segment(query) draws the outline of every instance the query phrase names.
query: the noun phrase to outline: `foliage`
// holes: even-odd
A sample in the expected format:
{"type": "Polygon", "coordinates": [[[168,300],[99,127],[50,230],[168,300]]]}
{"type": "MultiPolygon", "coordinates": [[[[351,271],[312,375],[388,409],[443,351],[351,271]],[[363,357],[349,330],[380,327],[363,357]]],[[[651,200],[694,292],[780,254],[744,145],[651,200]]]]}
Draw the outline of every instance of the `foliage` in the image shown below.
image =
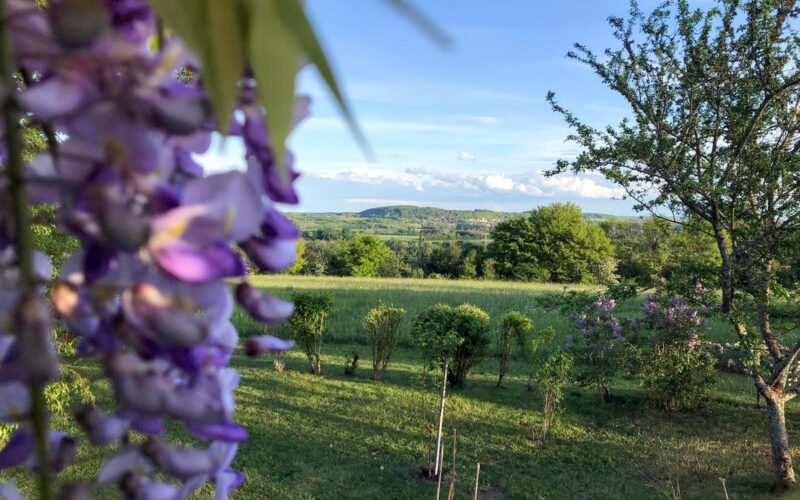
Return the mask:
{"type": "Polygon", "coordinates": [[[292,293],[291,299],[294,304],[294,311],[287,322],[287,330],[303,349],[310,363],[312,372],[316,375],[321,375],[321,363],[320,359],[322,340],[325,329],[325,320],[333,311],[334,303],[332,293],[314,293],[297,291],[292,293]]]}
{"type": "Polygon", "coordinates": [[[787,259],[786,245],[800,230],[800,157],[797,146],[800,136],[800,114],[796,113],[800,83],[797,21],[800,13],[793,1],[751,0],[739,2],[722,0],[713,10],[691,10],[687,1],[667,2],[646,16],[633,1],[628,19],[612,17],[609,21],[618,46],[598,54],[579,44],[569,56],[591,68],[605,85],[625,99],[634,117],[616,125],[590,126],[556,102],[554,93],[547,98],[575,132],[569,138],[582,149],[574,161],[560,161],[553,172],[597,172],[621,186],[640,208],[655,211],[666,208],[678,223],[691,223],[694,217],[706,223],[719,253],[718,282],[722,292],[720,310],[728,317],[740,339],[750,335],[762,338],[775,368],[769,375],[753,374],[756,389],[767,400],[772,465],[778,485],[793,486],[795,479],[784,414],[785,403],[798,394],[788,375],[796,367],[800,346],[769,321],[769,310],[779,262],[787,259]],[[746,317],[757,317],[758,334],[748,333],[746,317]]]}
{"type": "Polygon", "coordinates": [[[543,419],[540,438],[545,440],[550,430],[556,422],[558,415],[561,410],[560,406],[563,399],[563,390],[567,382],[573,362],[571,355],[559,350],[544,359],[544,362],[539,365],[535,371],[533,377],[541,393],[543,401],[543,419]]]}
{"type": "Polygon", "coordinates": [[[604,269],[605,263],[614,256],[612,244],[600,227],[587,223],[578,205],[557,203],[533,210],[528,217],[519,216],[498,224],[492,232],[492,240],[488,248],[488,255],[496,261],[497,274],[502,278],[530,281],[548,281],[564,283],[585,283],[597,281],[608,277],[592,275],[592,270],[604,269]]]}
{"type": "Polygon", "coordinates": [[[529,317],[518,311],[510,311],[501,318],[497,338],[497,354],[499,358],[499,371],[498,386],[501,386],[504,378],[508,371],[512,345],[516,344],[523,353],[527,350],[531,341],[529,335],[533,327],[533,322],[529,317]]]}
{"type": "Polygon", "coordinates": [[[352,239],[340,242],[331,262],[332,269],[334,274],[342,276],[371,277],[378,276],[379,269],[384,261],[390,257],[391,252],[381,240],[371,235],[357,235],[352,239]]]}
{"type": "Polygon", "coordinates": [[[603,295],[618,302],[624,300],[631,299],[637,296],[639,292],[637,285],[634,281],[623,281],[618,283],[609,285],[606,288],[603,295]]]}
{"type": "Polygon", "coordinates": [[[489,342],[490,316],[479,308],[468,304],[463,304],[454,308],[443,304],[438,304],[422,312],[415,318],[412,330],[412,339],[430,366],[435,366],[448,363],[448,381],[455,386],[462,386],[471,367],[485,355],[489,342]]]}
{"type": "Polygon", "coordinates": [[[345,356],[344,369],[344,375],[348,377],[354,376],[356,371],[358,367],[358,362],[360,358],[358,353],[359,352],[355,351],[350,355],[345,356]]]}
{"type": "Polygon", "coordinates": [[[30,208],[32,222],[31,229],[33,237],[33,244],[35,248],[48,256],[53,267],[54,273],[58,272],[66,258],[78,250],[79,244],[77,239],[58,228],[56,221],[56,208],[51,205],[38,205],[30,208]]]}
{"type": "Polygon", "coordinates": [[[572,352],[574,360],[574,377],[577,383],[587,386],[595,386],[599,391],[603,402],[609,403],[611,399],[609,384],[612,377],[619,371],[625,340],[622,323],[612,314],[616,306],[616,301],[602,296],[597,302],[587,308],[576,320],[579,331],[568,339],[567,350],[572,352]]]}
{"type": "Polygon", "coordinates": [[[599,294],[595,292],[584,290],[573,290],[563,289],[556,292],[546,292],[539,294],[533,299],[538,307],[556,310],[567,316],[574,315],[579,313],[598,300],[599,294]]]}
{"type": "Polygon", "coordinates": [[[294,263],[285,271],[287,274],[296,275],[303,273],[303,270],[308,267],[308,263],[306,255],[307,242],[301,238],[297,243],[296,255],[294,263]]]}
{"type": "Polygon", "coordinates": [[[682,298],[676,297],[669,299],[648,295],[642,307],[645,314],[645,319],[642,326],[653,333],[639,340],[640,347],[636,353],[639,377],[649,399],[656,405],[668,411],[686,410],[696,408],[705,402],[715,379],[715,359],[707,350],[702,329],[704,321],[702,311],[689,306],[682,298]]]}
{"type": "Polygon", "coordinates": [[[405,315],[405,309],[390,306],[382,303],[378,308],[370,310],[364,318],[364,326],[373,352],[373,373],[375,380],[379,379],[388,366],[392,353],[397,345],[398,333],[401,321],[405,315]]]}

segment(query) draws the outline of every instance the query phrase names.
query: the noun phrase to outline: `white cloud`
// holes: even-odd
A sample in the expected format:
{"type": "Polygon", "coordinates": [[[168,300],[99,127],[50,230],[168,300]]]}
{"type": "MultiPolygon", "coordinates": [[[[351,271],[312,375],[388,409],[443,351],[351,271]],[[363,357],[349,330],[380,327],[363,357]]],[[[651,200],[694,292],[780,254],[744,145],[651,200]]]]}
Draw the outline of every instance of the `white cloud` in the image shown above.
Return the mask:
{"type": "Polygon", "coordinates": [[[491,190],[494,189],[498,190],[505,191],[513,190],[515,185],[514,181],[502,174],[491,174],[486,177],[485,182],[487,188],[491,190]]]}
{"type": "Polygon", "coordinates": [[[600,184],[594,180],[586,177],[565,175],[567,176],[542,177],[538,180],[544,188],[549,188],[560,193],[571,193],[583,198],[611,198],[623,196],[624,192],[623,188],[605,186],[600,184]]]}
{"type": "Polygon", "coordinates": [[[475,158],[474,154],[464,151],[466,152],[462,152],[458,155],[458,159],[462,161],[475,161],[476,158],[475,158]]]}
{"type": "Polygon", "coordinates": [[[515,194],[527,197],[563,197],[589,199],[608,199],[621,197],[625,192],[620,188],[602,184],[594,179],[583,176],[565,175],[547,177],[540,172],[517,175],[508,175],[501,173],[484,173],[452,174],[424,168],[415,167],[399,172],[355,168],[349,170],[318,172],[310,172],[308,175],[322,179],[326,179],[364,184],[391,185],[410,187],[419,192],[434,192],[438,190],[447,190],[451,195],[460,190],[465,194],[472,193],[472,197],[480,193],[515,194]]]}
{"type": "Polygon", "coordinates": [[[497,125],[500,123],[500,119],[496,116],[476,115],[460,115],[455,118],[460,123],[471,125],[478,125],[482,126],[493,125],[497,125]]]}
{"type": "Polygon", "coordinates": [[[407,187],[411,187],[417,191],[423,191],[423,182],[414,175],[404,172],[380,172],[373,170],[360,169],[358,170],[315,172],[309,172],[307,175],[317,178],[366,184],[380,184],[389,183],[407,187]]]}

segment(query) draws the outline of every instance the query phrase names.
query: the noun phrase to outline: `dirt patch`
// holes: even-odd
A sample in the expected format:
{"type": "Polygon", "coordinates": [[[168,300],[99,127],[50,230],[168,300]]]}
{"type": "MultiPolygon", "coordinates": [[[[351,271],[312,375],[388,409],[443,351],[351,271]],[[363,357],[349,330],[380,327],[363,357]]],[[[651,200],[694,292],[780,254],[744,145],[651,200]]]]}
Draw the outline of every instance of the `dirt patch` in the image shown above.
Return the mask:
{"type": "Polygon", "coordinates": [[[481,500],[502,500],[505,498],[504,491],[498,486],[492,486],[487,490],[479,492],[478,498],[481,500]]]}
{"type": "MultiPolygon", "coordinates": [[[[407,473],[408,477],[419,482],[426,483],[436,483],[439,477],[434,475],[431,467],[427,465],[424,466],[413,468],[407,473]]],[[[450,470],[446,466],[443,470],[443,484],[449,482],[450,474],[450,470]]]]}

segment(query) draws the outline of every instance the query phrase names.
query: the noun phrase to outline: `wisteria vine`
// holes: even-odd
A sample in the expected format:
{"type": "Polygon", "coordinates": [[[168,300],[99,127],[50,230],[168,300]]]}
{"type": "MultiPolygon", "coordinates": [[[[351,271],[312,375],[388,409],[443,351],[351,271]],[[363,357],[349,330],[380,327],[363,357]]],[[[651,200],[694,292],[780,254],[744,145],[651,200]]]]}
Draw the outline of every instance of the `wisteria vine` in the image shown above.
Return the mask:
{"type": "MultiPolygon", "coordinates": [[[[78,342],[80,355],[99,359],[117,402],[112,413],[88,406],[75,416],[89,443],[101,447],[119,444],[94,480],[99,484],[117,484],[127,497],[141,499],[185,498],[208,481],[222,499],[244,482],[244,476],[230,467],[239,445],[247,439],[247,431],[235,422],[233,393],[240,377],[228,364],[240,341],[230,318],[236,302],[261,323],[281,322],[292,313],[292,304],[264,294],[247,282],[243,254],[264,271],[279,272],[293,263],[298,230],[277,210],[275,203],[297,203],[290,154],[285,169],[278,168],[266,128],[265,112],[255,100],[256,80],[243,76],[240,100],[227,132],[243,140],[248,170],[205,175],[195,156],[209,150],[215,128],[198,61],[175,37],[158,36],[156,19],[145,0],[106,0],[98,10],[93,2],[51,0],[46,10],[31,0],[0,0],[2,58],[0,95],[4,118],[0,136],[0,421],[20,424],[0,454],[0,468],[29,467],[37,474],[40,497],[55,495],[54,475],[75,459],[79,437],[49,429],[42,388],[59,375],[59,363],[51,333],[51,308],[78,342]],[[79,240],[82,249],[69,258],[55,277],[45,256],[32,250],[28,206],[39,203],[57,204],[59,226],[79,240]],[[21,120],[24,116],[49,135],[51,148],[25,165],[21,157],[21,120]],[[177,423],[207,446],[195,448],[172,445],[164,434],[167,422],[177,423]],[[131,440],[132,432],[146,437],[131,440]]],[[[244,350],[251,356],[289,348],[293,343],[267,336],[249,340],[244,350]]],[[[87,498],[90,484],[69,484],[58,493],[65,498],[87,498]]],[[[308,114],[309,101],[297,100],[295,125],[308,114]]],[[[11,498],[17,494],[12,484],[0,485],[0,496],[11,498]]]]}

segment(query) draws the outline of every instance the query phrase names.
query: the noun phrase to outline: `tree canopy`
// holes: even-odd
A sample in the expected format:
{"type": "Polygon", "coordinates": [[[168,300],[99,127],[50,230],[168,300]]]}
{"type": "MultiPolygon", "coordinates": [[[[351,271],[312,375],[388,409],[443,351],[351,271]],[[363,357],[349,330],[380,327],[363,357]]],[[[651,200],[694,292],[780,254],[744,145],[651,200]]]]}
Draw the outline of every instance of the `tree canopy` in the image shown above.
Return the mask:
{"type": "Polygon", "coordinates": [[[508,279],[529,281],[576,282],[593,282],[598,278],[593,271],[605,261],[613,259],[613,245],[600,226],[590,224],[584,219],[580,207],[571,203],[557,203],[533,210],[527,217],[519,216],[498,224],[492,232],[492,240],[486,252],[496,261],[495,268],[499,276],[508,279]]]}

